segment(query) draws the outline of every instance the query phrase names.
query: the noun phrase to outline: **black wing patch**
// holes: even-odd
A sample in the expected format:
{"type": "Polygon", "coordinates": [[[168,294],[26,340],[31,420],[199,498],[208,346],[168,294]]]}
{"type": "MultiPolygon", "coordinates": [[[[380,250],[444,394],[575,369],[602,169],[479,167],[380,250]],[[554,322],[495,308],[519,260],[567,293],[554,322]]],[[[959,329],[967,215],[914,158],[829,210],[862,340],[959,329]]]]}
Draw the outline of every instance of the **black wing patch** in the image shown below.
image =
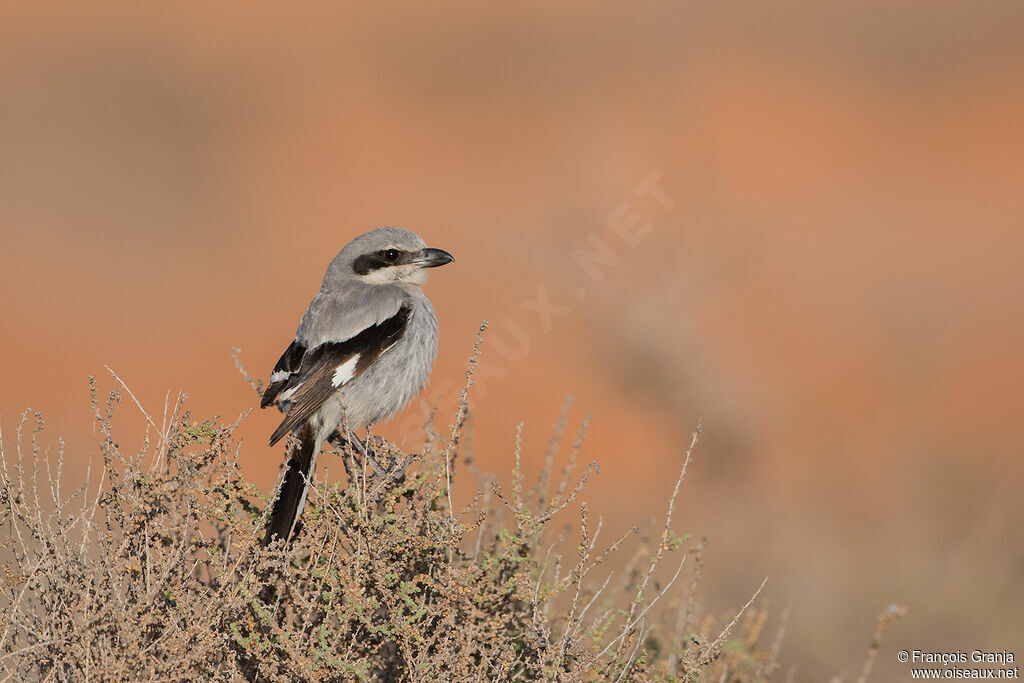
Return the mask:
{"type": "Polygon", "coordinates": [[[285,388],[289,380],[300,368],[306,347],[295,339],[282,355],[271,374],[271,381],[265,390],[261,400],[260,407],[265,408],[272,403],[285,388]]]}
{"type": "Polygon", "coordinates": [[[384,352],[398,341],[405,330],[411,313],[411,308],[404,304],[392,317],[365,329],[357,335],[342,342],[328,342],[311,349],[303,354],[297,372],[292,372],[275,396],[285,391],[294,390],[288,398],[290,409],[270,439],[271,446],[312,416],[340,387],[334,383],[335,374],[339,367],[348,362],[355,361],[350,380],[360,375],[384,352]]]}

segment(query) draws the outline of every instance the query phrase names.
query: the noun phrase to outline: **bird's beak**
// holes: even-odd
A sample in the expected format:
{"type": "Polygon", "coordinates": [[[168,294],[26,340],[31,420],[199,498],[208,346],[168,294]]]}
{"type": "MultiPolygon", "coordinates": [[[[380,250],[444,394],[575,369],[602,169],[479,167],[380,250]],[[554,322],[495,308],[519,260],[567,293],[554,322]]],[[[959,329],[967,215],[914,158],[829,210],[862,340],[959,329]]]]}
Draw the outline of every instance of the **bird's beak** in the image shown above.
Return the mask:
{"type": "Polygon", "coordinates": [[[419,259],[412,261],[416,266],[422,268],[432,268],[444,265],[454,261],[453,256],[444,250],[433,248],[424,248],[419,259]]]}

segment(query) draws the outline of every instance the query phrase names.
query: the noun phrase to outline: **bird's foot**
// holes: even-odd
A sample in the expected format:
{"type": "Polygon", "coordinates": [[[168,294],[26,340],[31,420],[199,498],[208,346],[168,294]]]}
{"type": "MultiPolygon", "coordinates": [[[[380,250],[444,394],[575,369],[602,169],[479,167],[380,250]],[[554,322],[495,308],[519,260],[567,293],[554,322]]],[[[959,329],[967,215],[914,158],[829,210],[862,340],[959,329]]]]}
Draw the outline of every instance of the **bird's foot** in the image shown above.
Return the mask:
{"type": "MultiPolygon", "coordinates": [[[[376,483],[367,494],[370,499],[376,499],[385,488],[401,486],[405,482],[407,469],[420,456],[416,454],[402,454],[398,452],[391,452],[387,447],[387,442],[380,437],[372,436],[364,442],[350,432],[345,435],[336,430],[327,440],[338,450],[343,450],[346,442],[351,443],[354,450],[359,454],[363,462],[368,463],[373,470],[372,477],[376,483]],[[375,449],[378,453],[385,452],[389,457],[390,468],[385,468],[374,456],[375,449]]],[[[356,476],[347,459],[343,458],[346,469],[350,477],[356,476]]],[[[352,467],[361,467],[354,454],[352,467]]]]}
{"type": "Polygon", "coordinates": [[[349,431],[346,436],[336,429],[328,438],[328,442],[334,447],[339,450],[343,450],[346,442],[351,443],[353,447],[362,457],[364,461],[369,464],[374,471],[375,476],[385,477],[389,474],[373,455],[371,450],[354,434],[349,431]]]}
{"type": "Polygon", "coordinates": [[[376,459],[370,449],[357,437],[350,432],[349,436],[353,444],[363,457],[371,466],[377,476],[385,477],[389,474],[376,459]]]}

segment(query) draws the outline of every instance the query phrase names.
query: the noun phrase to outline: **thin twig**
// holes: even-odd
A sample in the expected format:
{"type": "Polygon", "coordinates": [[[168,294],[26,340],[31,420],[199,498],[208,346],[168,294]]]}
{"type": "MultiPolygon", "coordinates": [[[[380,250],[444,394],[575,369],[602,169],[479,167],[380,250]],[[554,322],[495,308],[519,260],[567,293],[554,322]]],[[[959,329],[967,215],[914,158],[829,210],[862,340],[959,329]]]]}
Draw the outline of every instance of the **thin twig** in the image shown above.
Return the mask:
{"type": "Polygon", "coordinates": [[[768,578],[766,576],[759,587],[745,605],[739,611],[719,635],[701,654],[700,661],[705,664],[711,661],[711,655],[724,643],[725,639],[745,612],[753,603],[760,594],[767,582],[768,578]]]}
{"type": "Polygon", "coordinates": [[[134,394],[123,380],[110,367],[105,365],[105,368],[112,376],[125,390],[136,405],[141,413],[144,417],[149,425],[151,425],[154,429],[158,429],[156,425],[134,394]]]}
{"type": "Polygon", "coordinates": [[[857,683],[865,683],[871,672],[878,654],[885,631],[907,614],[908,608],[896,605],[889,605],[879,616],[869,649],[868,654],[857,683]]]}
{"type": "Polygon", "coordinates": [[[488,320],[483,320],[480,325],[473,346],[468,368],[466,372],[466,384],[460,392],[460,399],[455,421],[452,427],[451,434],[445,449],[444,454],[448,508],[449,519],[454,519],[454,508],[452,500],[451,455],[451,450],[456,441],[468,408],[468,392],[474,382],[473,378],[480,356],[480,346],[483,340],[483,336],[488,328],[488,320]]]}
{"type": "Polygon", "coordinates": [[[644,617],[653,606],[664,596],[674,583],[680,572],[686,559],[686,555],[684,555],[675,573],[660,593],[656,596],[650,602],[633,621],[629,622],[624,630],[614,639],[599,653],[595,659],[599,659],[617,642],[621,641],[644,617]]]}
{"type": "MultiPolygon", "coordinates": [[[[668,538],[671,531],[671,523],[678,494],[700,434],[702,430],[702,423],[699,419],[697,426],[693,433],[668,503],[668,507],[661,537],[654,557],[637,589],[635,597],[631,604],[627,622],[633,620],[633,616],[643,594],[668,545],[668,538]]],[[[621,643],[617,655],[621,650],[621,643]]]]}

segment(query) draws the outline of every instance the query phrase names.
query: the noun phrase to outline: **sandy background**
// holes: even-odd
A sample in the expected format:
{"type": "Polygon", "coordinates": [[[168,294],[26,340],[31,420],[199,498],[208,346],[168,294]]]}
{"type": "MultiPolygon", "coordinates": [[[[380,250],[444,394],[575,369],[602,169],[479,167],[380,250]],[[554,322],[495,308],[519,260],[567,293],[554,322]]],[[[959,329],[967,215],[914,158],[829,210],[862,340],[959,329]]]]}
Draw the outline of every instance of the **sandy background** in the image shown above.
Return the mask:
{"type": "MultiPolygon", "coordinates": [[[[121,8],[98,2],[60,10],[0,4],[0,286],[1,425],[7,442],[25,405],[44,411],[81,472],[91,447],[86,375],[114,367],[151,411],[160,414],[166,392],[186,391],[194,413],[234,416],[255,403],[228,356],[234,344],[251,371],[265,377],[292,335],[330,257],[355,234],[386,223],[411,228],[457,257],[428,286],[442,325],[441,351],[426,398],[380,431],[413,447],[423,408],[439,399],[447,426],[478,321],[493,321],[474,413],[476,451],[482,469],[508,473],[516,424],[526,421],[527,470],[538,470],[544,443],[566,394],[575,396],[573,419],[595,414],[586,455],[603,466],[586,497],[613,531],[660,512],[690,432],[702,416],[706,432],[686,486],[677,530],[711,537],[705,586],[708,609],[723,616],[743,604],[765,575],[775,615],[793,605],[782,661],[803,681],[859,671],[876,614],[891,602],[910,606],[910,616],[889,634],[875,680],[906,676],[894,653],[900,649],[1024,650],[1022,406],[1024,321],[1019,270],[1024,246],[1024,12],[1017,3],[833,3],[827,8],[763,3],[522,4],[506,8],[445,2],[400,8],[365,5],[287,11],[241,4],[179,11],[169,7],[121,8]],[[598,279],[573,255],[597,245],[608,251],[598,279]],[[613,226],[630,221],[636,238],[628,244],[613,226]]],[[[264,444],[278,417],[264,410],[246,421],[244,458],[252,475],[269,489],[282,456],[264,444]]],[[[124,430],[137,434],[138,419],[123,408],[124,430]]]]}

